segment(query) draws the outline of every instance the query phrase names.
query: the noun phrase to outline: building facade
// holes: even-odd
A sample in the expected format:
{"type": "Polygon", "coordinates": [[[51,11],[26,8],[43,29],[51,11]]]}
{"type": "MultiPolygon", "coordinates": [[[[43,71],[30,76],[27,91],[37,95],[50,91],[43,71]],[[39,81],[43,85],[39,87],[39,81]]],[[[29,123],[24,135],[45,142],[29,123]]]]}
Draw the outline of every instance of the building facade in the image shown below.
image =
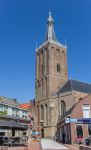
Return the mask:
{"type": "MultiPolygon", "coordinates": [[[[35,81],[36,85],[36,89],[35,108],[35,115],[36,117],[35,122],[36,130],[41,132],[42,137],[48,138],[52,138],[56,135],[60,135],[59,137],[63,136],[64,131],[65,133],[65,128],[59,130],[59,128],[57,131],[57,124],[59,124],[59,120],[61,121],[65,115],[78,101],[88,95],[91,91],[91,84],[89,84],[82,82],[74,80],[69,80],[68,77],[67,57],[67,46],[63,45],[59,43],[55,35],[54,28],[54,21],[51,15],[51,13],[49,13],[49,15],[47,23],[47,31],[44,43],[39,47],[36,50],[36,79],[35,81]]],[[[71,134],[69,134],[69,141],[71,141],[71,134]]],[[[62,121],[62,125],[59,126],[64,126],[62,121]]]]}
{"type": "Polygon", "coordinates": [[[58,131],[59,140],[62,142],[63,142],[62,135],[63,132],[65,134],[64,141],[66,143],[76,143],[77,139],[81,138],[84,139],[87,137],[91,136],[91,95],[87,95],[85,98],[81,99],[66,112],[64,116],[59,118],[59,121],[57,125],[58,131]],[[66,119],[69,119],[67,122],[66,119]]]}
{"type": "MultiPolygon", "coordinates": [[[[28,130],[23,132],[21,131],[16,131],[14,136],[18,136],[18,135],[20,136],[25,135],[29,136],[30,126],[30,120],[29,113],[29,109],[27,109],[23,107],[21,107],[23,106],[19,104],[16,99],[12,99],[4,97],[0,97],[0,122],[10,121],[14,120],[26,126],[28,126],[28,130]]],[[[8,136],[13,133],[9,130],[1,129],[0,130],[0,135],[7,136],[8,136]]]]}
{"type": "Polygon", "coordinates": [[[57,119],[58,113],[57,115],[58,107],[52,98],[53,93],[57,91],[59,88],[59,86],[61,86],[66,82],[68,78],[67,65],[67,47],[64,45],[63,45],[57,41],[54,30],[54,21],[51,15],[51,13],[49,13],[49,15],[47,23],[47,31],[44,43],[38,48],[36,50],[36,82],[36,108],[37,112],[36,112],[38,117],[36,118],[38,119],[37,122],[38,128],[40,128],[42,135],[42,136],[49,137],[51,136],[52,138],[54,135],[57,121],[56,117],[57,119]]]}

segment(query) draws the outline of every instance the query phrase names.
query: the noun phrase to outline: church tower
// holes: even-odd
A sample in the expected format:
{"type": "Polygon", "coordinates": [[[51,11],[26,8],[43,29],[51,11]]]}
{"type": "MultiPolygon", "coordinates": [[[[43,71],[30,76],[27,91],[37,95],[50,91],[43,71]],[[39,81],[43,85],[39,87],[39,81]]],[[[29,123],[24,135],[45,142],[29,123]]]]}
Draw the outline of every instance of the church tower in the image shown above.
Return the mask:
{"type": "MultiPolygon", "coordinates": [[[[52,100],[52,96],[58,89],[61,86],[65,83],[68,78],[67,65],[67,47],[58,42],[54,30],[54,21],[52,17],[51,12],[49,12],[49,16],[47,22],[47,30],[45,40],[43,44],[39,47],[36,50],[36,89],[36,98],[37,116],[37,124],[40,129],[41,129],[42,135],[43,136],[48,137],[50,137],[51,136],[50,129],[55,124],[51,121],[52,116],[50,108],[50,105],[52,100]],[[48,132],[49,132],[49,136],[48,136],[48,132]]],[[[57,115],[54,116],[57,118],[57,115]]],[[[58,120],[56,119],[54,118],[54,120],[58,120]]],[[[55,112],[57,109],[56,107],[55,112]]]]}

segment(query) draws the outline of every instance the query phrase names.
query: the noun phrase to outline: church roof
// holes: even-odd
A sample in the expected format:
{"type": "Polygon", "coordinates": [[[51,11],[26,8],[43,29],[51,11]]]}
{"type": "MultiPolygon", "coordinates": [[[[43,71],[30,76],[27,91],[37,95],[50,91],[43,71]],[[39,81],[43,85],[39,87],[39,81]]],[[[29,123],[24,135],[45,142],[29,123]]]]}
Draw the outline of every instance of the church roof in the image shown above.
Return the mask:
{"type": "Polygon", "coordinates": [[[47,30],[44,42],[42,45],[37,48],[36,47],[36,51],[41,48],[46,44],[48,44],[48,42],[55,45],[62,47],[67,48],[67,46],[62,44],[59,42],[58,41],[55,34],[54,27],[54,20],[50,11],[49,14],[47,22],[47,30]]]}
{"type": "Polygon", "coordinates": [[[78,103],[78,102],[75,104],[67,111],[65,113],[62,117],[61,115],[58,122],[59,124],[62,120],[63,119],[67,117],[71,114],[75,107],[78,103]]]}
{"type": "Polygon", "coordinates": [[[59,94],[70,91],[74,90],[72,91],[77,91],[85,93],[91,93],[91,84],[85,83],[80,81],[69,79],[71,80],[69,80],[65,83],[63,87],[62,87],[58,90],[57,94],[59,94]]]}

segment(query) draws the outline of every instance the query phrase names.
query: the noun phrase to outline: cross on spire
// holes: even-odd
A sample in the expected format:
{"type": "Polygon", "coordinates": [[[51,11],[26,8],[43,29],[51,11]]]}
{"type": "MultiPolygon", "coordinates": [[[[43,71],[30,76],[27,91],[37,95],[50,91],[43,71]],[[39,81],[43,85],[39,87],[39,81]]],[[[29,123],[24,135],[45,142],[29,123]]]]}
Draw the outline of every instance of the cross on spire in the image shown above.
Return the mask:
{"type": "Polygon", "coordinates": [[[54,30],[54,21],[52,17],[51,11],[49,11],[49,15],[47,23],[47,32],[45,40],[46,41],[50,40],[57,41],[54,30]]]}

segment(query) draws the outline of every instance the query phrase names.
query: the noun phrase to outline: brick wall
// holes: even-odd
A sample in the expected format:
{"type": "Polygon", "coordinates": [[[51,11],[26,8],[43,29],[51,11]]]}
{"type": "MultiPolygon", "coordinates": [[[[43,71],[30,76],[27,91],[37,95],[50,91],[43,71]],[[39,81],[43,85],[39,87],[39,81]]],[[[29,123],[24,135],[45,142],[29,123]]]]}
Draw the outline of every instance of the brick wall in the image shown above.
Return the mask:
{"type": "MultiPolygon", "coordinates": [[[[84,99],[79,101],[79,102],[75,107],[73,111],[70,116],[70,118],[78,118],[76,119],[80,118],[83,118],[83,112],[82,105],[87,104],[89,104],[90,106],[90,112],[91,114],[91,95],[88,96],[84,98],[84,99]]],[[[74,141],[76,138],[77,137],[76,132],[76,123],[71,123],[71,131],[72,143],[74,143],[74,141]]],[[[88,129],[88,124],[82,124],[83,134],[83,138],[87,138],[85,137],[89,136],[88,129]]]]}

